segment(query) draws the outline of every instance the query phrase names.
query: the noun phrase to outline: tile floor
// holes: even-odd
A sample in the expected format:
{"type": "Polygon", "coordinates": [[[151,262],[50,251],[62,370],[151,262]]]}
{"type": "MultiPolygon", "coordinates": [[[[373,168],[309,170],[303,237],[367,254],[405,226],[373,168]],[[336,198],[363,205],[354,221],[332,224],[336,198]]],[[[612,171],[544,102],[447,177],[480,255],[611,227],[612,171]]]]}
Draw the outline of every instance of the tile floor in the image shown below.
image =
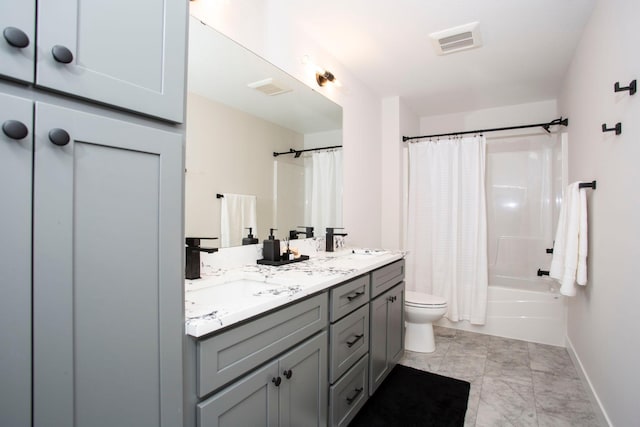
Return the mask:
{"type": "Polygon", "coordinates": [[[464,380],[471,383],[468,407],[465,419],[465,426],[473,427],[524,426],[557,427],[569,426],[596,427],[600,425],[584,386],[565,348],[486,335],[435,326],[436,352],[428,354],[406,352],[400,363],[414,368],[464,380]]]}

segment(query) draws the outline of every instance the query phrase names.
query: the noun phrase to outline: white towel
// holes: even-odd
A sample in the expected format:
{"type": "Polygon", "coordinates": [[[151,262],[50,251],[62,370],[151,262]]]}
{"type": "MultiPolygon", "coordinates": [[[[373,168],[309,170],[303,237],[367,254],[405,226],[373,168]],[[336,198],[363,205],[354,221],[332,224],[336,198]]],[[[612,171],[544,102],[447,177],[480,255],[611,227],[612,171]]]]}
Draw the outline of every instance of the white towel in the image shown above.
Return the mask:
{"type": "Polygon", "coordinates": [[[586,190],[579,187],[580,182],[574,182],[567,187],[559,218],[549,276],[561,282],[560,293],[567,296],[574,296],[576,292],[575,282],[584,286],[587,282],[587,269],[586,260],[588,248],[587,239],[587,225],[586,190]]]}
{"type": "Polygon", "coordinates": [[[257,213],[256,209],[257,199],[256,195],[245,195],[224,193],[221,202],[221,247],[237,246],[241,245],[242,238],[248,234],[245,228],[252,227],[252,235],[258,235],[257,224],[257,213]]]}

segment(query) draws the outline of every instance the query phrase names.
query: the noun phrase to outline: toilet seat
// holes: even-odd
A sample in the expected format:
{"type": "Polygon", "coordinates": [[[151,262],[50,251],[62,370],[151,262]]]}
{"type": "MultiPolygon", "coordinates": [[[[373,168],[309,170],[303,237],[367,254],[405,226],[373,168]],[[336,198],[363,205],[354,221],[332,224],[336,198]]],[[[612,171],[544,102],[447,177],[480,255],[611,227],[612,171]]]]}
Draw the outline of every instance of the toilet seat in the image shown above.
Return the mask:
{"type": "Polygon", "coordinates": [[[407,291],[405,293],[405,305],[415,307],[423,307],[427,308],[429,307],[436,308],[445,307],[447,306],[447,302],[445,298],[419,292],[407,291]]]}

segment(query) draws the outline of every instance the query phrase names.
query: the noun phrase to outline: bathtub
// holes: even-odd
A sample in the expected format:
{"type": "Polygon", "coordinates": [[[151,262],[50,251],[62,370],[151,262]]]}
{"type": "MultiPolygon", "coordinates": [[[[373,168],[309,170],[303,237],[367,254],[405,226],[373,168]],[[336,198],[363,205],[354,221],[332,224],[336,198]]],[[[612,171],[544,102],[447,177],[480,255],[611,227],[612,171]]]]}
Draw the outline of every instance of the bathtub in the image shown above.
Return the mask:
{"type": "Polygon", "coordinates": [[[558,286],[549,278],[536,279],[520,279],[494,275],[488,288],[487,318],[485,326],[471,325],[468,321],[452,322],[442,318],[436,325],[503,337],[565,347],[567,305],[566,298],[558,293],[558,286]]]}

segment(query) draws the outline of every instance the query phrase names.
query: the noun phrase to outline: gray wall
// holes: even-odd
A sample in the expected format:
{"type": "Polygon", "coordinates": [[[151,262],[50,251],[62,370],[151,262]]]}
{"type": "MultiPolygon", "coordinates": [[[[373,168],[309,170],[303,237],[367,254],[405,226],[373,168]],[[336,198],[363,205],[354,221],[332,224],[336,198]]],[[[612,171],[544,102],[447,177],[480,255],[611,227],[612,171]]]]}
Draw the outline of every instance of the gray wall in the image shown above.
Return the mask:
{"type": "Polygon", "coordinates": [[[637,53],[637,43],[640,38],[640,27],[637,20],[640,15],[640,2],[628,0],[599,0],[566,76],[559,104],[561,114],[569,117],[569,181],[597,179],[597,190],[588,192],[589,220],[588,284],[569,302],[568,323],[568,347],[582,366],[612,425],[619,426],[638,425],[637,401],[640,370],[637,363],[640,346],[640,284],[640,191],[637,187],[640,182],[640,119],[640,94],[614,93],[613,86],[617,80],[625,87],[632,79],[640,78],[640,57],[637,53]],[[610,126],[622,121],[622,134],[602,133],[600,127],[605,122],[610,126]]]}

